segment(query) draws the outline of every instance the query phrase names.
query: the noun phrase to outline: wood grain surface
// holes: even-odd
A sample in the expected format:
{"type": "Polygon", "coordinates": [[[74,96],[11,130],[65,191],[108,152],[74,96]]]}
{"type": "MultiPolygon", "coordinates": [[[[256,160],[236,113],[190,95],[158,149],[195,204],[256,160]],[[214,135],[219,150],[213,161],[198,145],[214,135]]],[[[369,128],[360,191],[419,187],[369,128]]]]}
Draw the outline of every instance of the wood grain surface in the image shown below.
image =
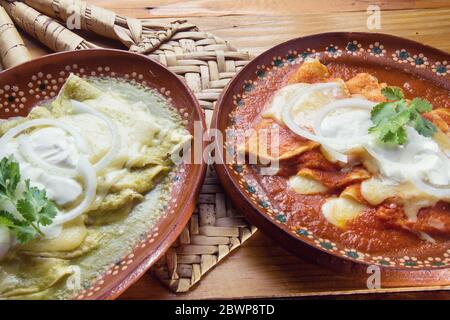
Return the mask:
{"type": "MultiPolygon", "coordinates": [[[[186,19],[195,24],[202,30],[211,32],[229,41],[241,50],[245,50],[257,54],[275,45],[295,37],[330,31],[358,31],[387,33],[411,39],[450,52],[450,0],[419,0],[415,1],[401,0],[371,0],[357,1],[333,0],[204,0],[190,1],[168,0],[90,0],[89,2],[103,6],[132,17],[161,19],[170,21],[178,19],[186,19]],[[381,10],[381,30],[367,30],[367,20],[370,14],[366,11],[369,5],[378,5],[381,10]]],[[[316,297],[331,296],[341,298],[346,297],[350,292],[359,294],[351,297],[366,299],[406,298],[450,299],[450,292],[445,291],[431,292],[390,293],[372,292],[370,295],[363,285],[352,282],[351,275],[339,275],[327,269],[305,262],[282,249],[259,232],[232,254],[211,272],[188,294],[176,295],[170,292],[149,275],[145,275],[121,297],[127,299],[200,299],[223,298],[278,297],[316,297]]],[[[26,41],[34,56],[38,56],[49,52],[27,36],[26,41]]],[[[103,41],[99,44],[111,46],[103,41]]]]}

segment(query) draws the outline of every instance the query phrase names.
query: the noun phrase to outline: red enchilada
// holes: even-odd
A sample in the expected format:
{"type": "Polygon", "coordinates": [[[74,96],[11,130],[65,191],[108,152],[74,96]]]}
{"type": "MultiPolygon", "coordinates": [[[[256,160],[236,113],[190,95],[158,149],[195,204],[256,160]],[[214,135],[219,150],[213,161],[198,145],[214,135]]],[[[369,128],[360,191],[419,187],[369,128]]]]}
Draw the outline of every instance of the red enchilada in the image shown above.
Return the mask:
{"type": "Polygon", "coordinates": [[[263,86],[256,86],[242,97],[244,107],[235,109],[230,116],[234,123],[228,128],[238,132],[252,129],[244,148],[247,156],[280,161],[280,168],[274,176],[259,175],[260,165],[248,167],[254,178],[270,202],[276,203],[277,211],[286,213],[283,222],[292,230],[304,228],[319,238],[372,255],[403,256],[415,255],[419,252],[442,252],[449,248],[450,230],[450,139],[450,105],[449,92],[426,81],[401,73],[394,75],[385,69],[329,61],[326,65],[317,60],[309,60],[297,65],[273,70],[263,86]],[[279,133],[279,148],[275,154],[268,144],[260,141],[258,132],[275,127],[279,133]]]}

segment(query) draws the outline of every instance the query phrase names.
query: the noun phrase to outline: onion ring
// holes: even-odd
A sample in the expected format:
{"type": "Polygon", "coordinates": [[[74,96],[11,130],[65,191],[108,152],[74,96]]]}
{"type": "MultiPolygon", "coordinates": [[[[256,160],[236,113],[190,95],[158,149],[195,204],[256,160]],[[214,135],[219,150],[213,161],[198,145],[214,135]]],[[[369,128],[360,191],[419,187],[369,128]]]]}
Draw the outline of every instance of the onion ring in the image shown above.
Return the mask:
{"type": "Polygon", "coordinates": [[[74,112],[79,113],[88,113],[93,115],[99,118],[106,123],[110,132],[112,137],[111,146],[107,154],[100,160],[94,165],[96,172],[100,171],[106,168],[113,160],[115,158],[121,147],[121,141],[120,137],[118,133],[118,129],[114,122],[113,122],[101,113],[95,110],[86,104],[75,100],[71,100],[72,105],[74,112]]]}

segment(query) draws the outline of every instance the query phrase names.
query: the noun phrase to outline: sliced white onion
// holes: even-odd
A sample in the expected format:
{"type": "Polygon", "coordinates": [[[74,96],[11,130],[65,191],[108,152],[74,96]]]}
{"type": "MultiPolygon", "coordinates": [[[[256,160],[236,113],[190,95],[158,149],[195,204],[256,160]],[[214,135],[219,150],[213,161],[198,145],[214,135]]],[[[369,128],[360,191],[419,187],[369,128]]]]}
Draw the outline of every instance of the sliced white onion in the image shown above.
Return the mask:
{"type": "MultiPolygon", "coordinates": [[[[414,162],[401,163],[391,160],[380,154],[376,152],[374,148],[368,145],[365,146],[365,147],[369,154],[378,161],[386,163],[390,168],[396,168],[401,171],[408,170],[411,176],[411,180],[415,187],[421,191],[435,197],[442,198],[450,199],[450,186],[441,187],[433,186],[426,182],[419,176],[420,172],[426,171],[433,168],[434,164],[428,161],[424,162],[420,162],[412,163],[414,162]]],[[[413,160],[415,156],[424,151],[424,150],[420,150],[418,153],[412,154],[408,154],[410,155],[409,159],[413,160]]],[[[425,151],[433,153],[440,157],[446,157],[445,155],[441,154],[440,156],[438,152],[434,152],[430,150],[425,151]]]]}
{"type": "Polygon", "coordinates": [[[418,232],[417,234],[420,239],[431,243],[434,244],[436,244],[436,240],[433,238],[428,234],[424,232],[418,232]]]}
{"type": "Polygon", "coordinates": [[[301,128],[300,126],[296,124],[291,115],[291,111],[295,104],[297,104],[299,100],[316,91],[320,91],[326,89],[340,88],[341,86],[339,83],[332,82],[326,83],[315,84],[305,91],[299,94],[295,95],[283,109],[282,116],[283,121],[288,127],[292,131],[298,135],[313,141],[317,141],[317,136],[309,131],[301,128]]]}
{"type": "Polygon", "coordinates": [[[34,119],[36,120],[31,120],[24,123],[16,126],[7,131],[0,139],[0,147],[4,147],[4,145],[10,141],[15,137],[24,131],[35,127],[48,126],[52,126],[57,127],[64,130],[74,137],[78,149],[82,152],[87,153],[89,152],[89,148],[87,143],[83,136],[80,134],[77,128],[57,120],[51,119],[34,119]]]}
{"type": "Polygon", "coordinates": [[[3,226],[0,225],[0,261],[1,261],[3,257],[7,254],[11,246],[11,237],[9,229],[7,227],[3,226]]]}
{"type": "Polygon", "coordinates": [[[43,233],[44,234],[46,239],[52,239],[56,238],[61,235],[61,234],[63,230],[63,226],[62,224],[56,225],[58,224],[53,224],[49,226],[41,226],[40,229],[43,233]]]}
{"type": "Polygon", "coordinates": [[[353,107],[367,109],[372,108],[376,103],[363,99],[357,98],[343,99],[335,101],[325,106],[323,110],[316,118],[313,129],[316,132],[314,133],[302,128],[296,124],[291,115],[291,111],[293,107],[298,101],[314,91],[328,89],[336,87],[340,87],[340,83],[324,83],[316,85],[305,92],[295,97],[285,107],[282,114],[283,120],[289,129],[298,135],[312,141],[320,143],[325,150],[335,159],[346,164],[348,161],[348,157],[343,153],[335,150],[335,146],[342,142],[338,139],[323,137],[320,133],[320,125],[325,117],[332,111],[338,108],[346,108],[353,107]]]}
{"type": "Polygon", "coordinates": [[[425,182],[421,177],[419,177],[417,173],[412,176],[412,181],[416,188],[430,195],[435,197],[440,198],[450,199],[450,186],[442,187],[437,187],[425,182]]]}
{"type": "Polygon", "coordinates": [[[339,152],[332,148],[324,144],[322,144],[322,148],[331,156],[331,158],[335,160],[343,163],[347,163],[348,162],[348,158],[347,155],[344,154],[339,152]]]}
{"type": "Polygon", "coordinates": [[[111,134],[111,146],[107,154],[99,161],[94,165],[96,172],[100,171],[104,169],[113,161],[117,154],[120,150],[121,146],[121,141],[118,129],[115,123],[113,122],[107,117],[100,112],[92,108],[86,104],[75,100],[71,100],[72,105],[74,113],[88,113],[93,115],[99,118],[105,122],[111,134]]]}
{"type": "MultiPolygon", "coordinates": [[[[64,130],[74,137],[77,148],[82,152],[87,153],[89,149],[88,145],[83,136],[79,133],[77,128],[59,121],[52,119],[37,119],[28,121],[13,128],[6,132],[0,139],[0,148],[4,147],[9,142],[15,137],[24,131],[35,127],[50,126],[57,127],[64,130]]],[[[30,143],[22,139],[19,139],[19,143],[22,151],[27,159],[46,170],[70,177],[74,177],[78,175],[77,171],[75,169],[61,168],[45,161],[33,151],[30,143]]]]}
{"type": "Polygon", "coordinates": [[[97,177],[96,172],[94,168],[87,158],[88,157],[81,155],[79,161],[77,165],[77,169],[82,177],[84,181],[85,189],[85,197],[81,203],[75,208],[66,213],[59,212],[53,222],[55,225],[63,224],[76,218],[84,213],[88,210],[92,203],[95,199],[97,186],[97,177]]]}
{"type": "Polygon", "coordinates": [[[327,152],[335,159],[341,162],[346,163],[348,162],[348,157],[344,154],[338,152],[329,147],[320,137],[314,134],[307,130],[302,128],[298,125],[295,122],[291,116],[291,110],[294,105],[293,103],[289,104],[283,109],[282,116],[284,122],[289,129],[296,134],[306,139],[320,143],[327,152]]]}
{"type": "Polygon", "coordinates": [[[105,182],[102,184],[103,186],[102,190],[99,190],[98,195],[97,193],[96,198],[92,205],[92,209],[97,209],[109,192],[110,188],[125,176],[127,172],[127,169],[121,169],[123,170],[112,172],[111,172],[105,175],[105,182]],[[110,177],[112,176],[111,180],[107,180],[108,176],[110,177]]]}

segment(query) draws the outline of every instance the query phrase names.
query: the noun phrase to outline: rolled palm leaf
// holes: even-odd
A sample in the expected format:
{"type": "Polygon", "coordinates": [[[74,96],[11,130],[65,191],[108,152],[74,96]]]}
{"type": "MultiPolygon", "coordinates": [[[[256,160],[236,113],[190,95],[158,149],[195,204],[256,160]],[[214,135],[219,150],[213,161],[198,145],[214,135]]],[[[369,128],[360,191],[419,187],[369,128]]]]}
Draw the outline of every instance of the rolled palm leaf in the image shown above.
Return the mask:
{"type": "Polygon", "coordinates": [[[81,49],[95,48],[97,46],[66,28],[57,21],[41,13],[22,2],[16,1],[8,2],[10,1],[0,0],[0,3],[15,23],[18,26],[52,50],[57,52],[81,49]]]}
{"type": "Polygon", "coordinates": [[[176,21],[172,23],[163,23],[157,22],[151,19],[138,19],[125,17],[117,14],[113,11],[78,0],[24,0],[28,5],[49,16],[60,20],[67,24],[70,28],[79,28],[85,31],[89,31],[105,37],[119,41],[132,51],[142,53],[147,53],[152,51],[164,42],[170,39],[174,33],[182,30],[186,30],[195,27],[183,21],[176,21]]]}
{"type": "Polygon", "coordinates": [[[9,68],[30,60],[31,60],[31,56],[13,22],[3,7],[0,7],[0,58],[4,68],[9,68]]]}

